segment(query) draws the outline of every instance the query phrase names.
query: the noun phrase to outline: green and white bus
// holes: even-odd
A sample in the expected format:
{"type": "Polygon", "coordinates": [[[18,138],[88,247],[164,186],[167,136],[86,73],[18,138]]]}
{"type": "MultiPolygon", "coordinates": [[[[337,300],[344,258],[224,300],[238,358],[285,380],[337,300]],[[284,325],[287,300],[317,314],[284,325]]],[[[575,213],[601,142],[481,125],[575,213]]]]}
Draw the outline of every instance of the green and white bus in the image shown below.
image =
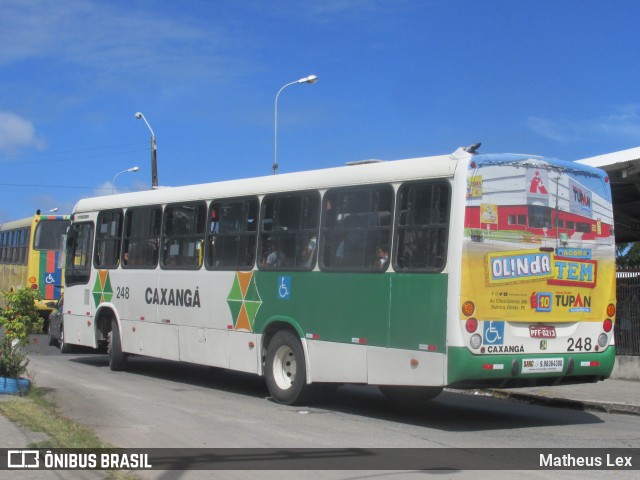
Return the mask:
{"type": "Polygon", "coordinates": [[[452,154],[385,162],[358,162],[342,167],[85,199],[76,204],[67,240],[64,326],[67,343],[108,349],[111,370],[126,370],[130,356],[140,355],[248,372],[265,377],[271,397],[284,405],[311,402],[336,385],[348,383],[378,385],[389,397],[405,394],[424,399],[433,398],[445,387],[468,388],[589,382],[608,378],[614,365],[615,275],[613,221],[610,188],[605,172],[587,166],[528,155],[475,153],[475,148],[459,149],[452,154]]]}

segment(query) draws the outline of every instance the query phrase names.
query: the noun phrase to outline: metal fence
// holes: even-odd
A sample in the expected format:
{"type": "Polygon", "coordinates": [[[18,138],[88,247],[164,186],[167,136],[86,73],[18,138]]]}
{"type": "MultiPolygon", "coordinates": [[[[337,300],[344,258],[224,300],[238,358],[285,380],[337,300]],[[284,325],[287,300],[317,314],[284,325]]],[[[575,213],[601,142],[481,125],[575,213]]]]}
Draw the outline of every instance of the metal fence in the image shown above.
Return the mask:
{"type": "Polygon", "coordinates": [[[640,356],[640,271],[617,271],[617,307],[615,333],[616,349],[618,355],[633,355],[640,356]]]}

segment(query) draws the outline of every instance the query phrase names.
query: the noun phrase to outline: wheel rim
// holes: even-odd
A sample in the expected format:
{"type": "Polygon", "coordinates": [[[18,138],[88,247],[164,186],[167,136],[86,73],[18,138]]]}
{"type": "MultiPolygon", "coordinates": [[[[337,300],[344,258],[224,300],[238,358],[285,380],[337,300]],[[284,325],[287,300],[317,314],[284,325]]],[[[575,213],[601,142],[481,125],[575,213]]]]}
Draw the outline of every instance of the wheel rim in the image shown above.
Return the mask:
{"type": "Polygon", "coordinates": [[[297,369],[297,362],[293,351],[290,347],[283,345],[277,349],[274,356],[273,369],[273,373],[274,379],[278,387],[283,390],[286,390],[290,388],[295,380],[297,369]]]}

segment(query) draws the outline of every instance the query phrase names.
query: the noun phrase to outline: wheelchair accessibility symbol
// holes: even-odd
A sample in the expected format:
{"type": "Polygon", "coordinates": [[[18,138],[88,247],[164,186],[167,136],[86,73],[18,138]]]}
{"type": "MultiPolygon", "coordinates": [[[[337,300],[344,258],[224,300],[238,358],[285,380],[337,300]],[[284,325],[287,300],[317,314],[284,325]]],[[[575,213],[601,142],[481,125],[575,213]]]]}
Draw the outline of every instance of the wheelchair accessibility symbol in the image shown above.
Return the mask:
{"type": "Polygon", "coordinates": [[[487,345],[502,345],[504,342],[504,322],[500,321],[490,321],[484,322],[484,326],[483,333],[484,341],[483,343],[487,345]]]}
{"type": "Polygon", "coordinates": [[[45,277],[45,283],[48,284],[54,284],[55,282],[54,276],[50,273],[45,277]]]}
{"type": "Polygon", "coordinates": [[[283,300],[287,300],[290,298],[291,290],[291,276],[279,276],[278,279],[278,298],[283,300]]]}

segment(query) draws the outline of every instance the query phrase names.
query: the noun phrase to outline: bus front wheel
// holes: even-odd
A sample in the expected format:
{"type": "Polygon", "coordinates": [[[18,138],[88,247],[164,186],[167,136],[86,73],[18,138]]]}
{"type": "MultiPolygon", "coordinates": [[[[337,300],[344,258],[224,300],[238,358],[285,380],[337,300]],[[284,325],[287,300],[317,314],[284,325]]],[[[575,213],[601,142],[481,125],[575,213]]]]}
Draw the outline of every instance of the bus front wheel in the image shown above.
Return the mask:
{"type": "Polygon", "coordinates": [[[108,342],[109,364],[111,371],[122,371],[126,370],[127,364],[127,355],[122,352],[121,341],[116,320],[112,320],[111,330],[108,334],[108,342]]]}
{"type": "Polygon", "coordinates": [[[287,405],[297,405],[307,402],[312,395],[312,385],[306,384],[306,365],[303,348],[298,337],[288,330],[282,330],[275,334],[268,346],[266,354],[265,374],[267,386],[273,399],[279,403],[287,405]]]}

